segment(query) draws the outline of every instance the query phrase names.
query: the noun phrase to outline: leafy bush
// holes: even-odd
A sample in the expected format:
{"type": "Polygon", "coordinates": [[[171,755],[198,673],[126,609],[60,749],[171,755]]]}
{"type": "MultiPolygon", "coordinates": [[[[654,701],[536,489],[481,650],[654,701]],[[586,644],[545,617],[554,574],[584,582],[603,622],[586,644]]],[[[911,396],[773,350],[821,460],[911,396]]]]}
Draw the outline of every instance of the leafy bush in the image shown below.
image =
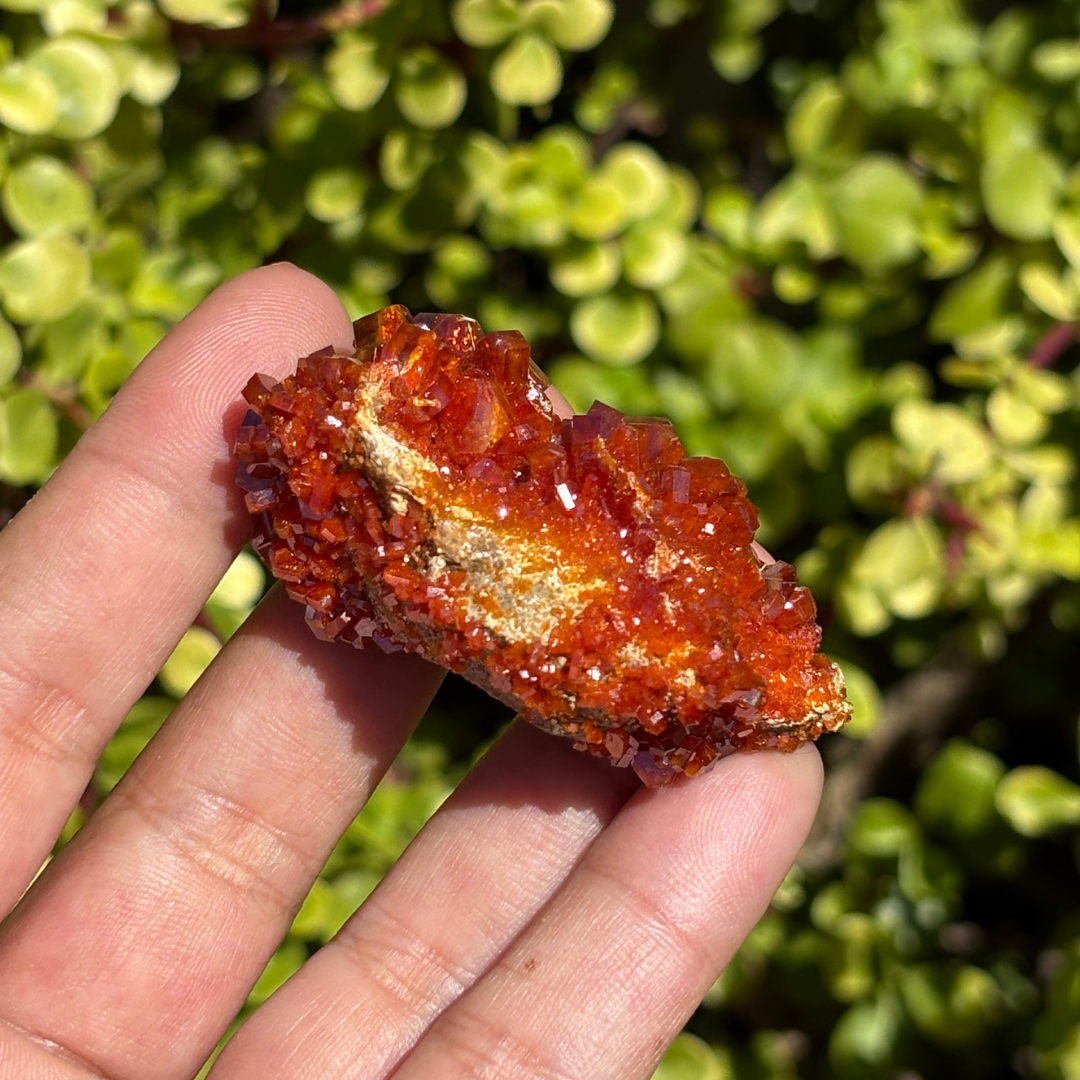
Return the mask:
{"type": "MultiPolygon", "coordinates": [[[[391,301],[475,314],[489,327],[519,326],[570,401],[672,416],[693,453],[719,454],[746,478],[762,511],[763,539],[796,565],[819,599],[829,650],[843,659],[858,712],[847,734],[825,747],[832,774],[817,831],[759,927],[661,1066],[659,1077],[1080,1076],[1080,920],[1074,912],[1080,847],[1076,693],[1067,679],[1080,628],[1080,529],[1076,473],[1080,384],[1074,326],[1080,315],[1080,6],[1070,0],[978,4],[939,0],[659,0],[615,6],[612,0],[361,0],[328,10],[289,0],[276,12],[236,0],[3,0],[0,27],[0,305],[0,493],[8,516],[51,470],[163,332],[227,275],[287,257],[331,282],[355,316],[391,301]]],[[[457,688],[448,688],[397,769],[346,835],[252,998],[259,1001],[333,931],[408,841],[500,718],[494,712],[449,735],[457,688]]],[[[97,777],[103,795],[262,592],[262,572],[243,555],[108,750],[97,777]]]]}

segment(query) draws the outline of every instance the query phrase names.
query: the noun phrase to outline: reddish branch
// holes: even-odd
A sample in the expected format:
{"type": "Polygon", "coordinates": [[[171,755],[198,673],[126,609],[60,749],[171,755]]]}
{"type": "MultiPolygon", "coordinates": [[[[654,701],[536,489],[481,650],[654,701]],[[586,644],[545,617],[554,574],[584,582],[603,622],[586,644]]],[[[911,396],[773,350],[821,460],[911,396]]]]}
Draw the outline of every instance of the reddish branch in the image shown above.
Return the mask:
{"type": "Polygon", "coordinates": [[[1075,341],[1076,333],[1076,328],[1073,323],[1065,322],[1058,322],[1051,326],[1036,344],[1029,355],[1028,362],[1032,367],[1041,368],[1052,366],[1070,346],[1075,341]]]}
{"type": "Polygon", "coordinates": [[[233,47],[263,50],[273,52],[320,40],[340,31],[359,27],[382,13],[389,5],[390,0],[347,0],[342,5],[328,12],[302,19],[271,19],[265,1],[256,4],[251,20],[243,26],[231,28],[214,28],[172,21],[171,33],[178,47],[197,45],[210,48],[233,47]]]}

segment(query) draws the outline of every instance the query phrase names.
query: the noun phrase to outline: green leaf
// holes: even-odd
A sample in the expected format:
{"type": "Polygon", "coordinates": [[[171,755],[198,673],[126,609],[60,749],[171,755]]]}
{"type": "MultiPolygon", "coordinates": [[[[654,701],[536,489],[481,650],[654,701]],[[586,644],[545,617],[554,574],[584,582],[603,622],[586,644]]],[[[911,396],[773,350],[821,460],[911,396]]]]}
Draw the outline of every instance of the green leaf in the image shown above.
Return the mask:
{"type": "Polygon", "coordinates": [[[638,362],[651,352],[658,342],[660,333],[660,318],[654,303],[644,293],[610,294],[583,300],[576,305],[570,316],[570,332],[575,343],[584,352],[600,362],[617,366],[630,365],[638,362]]]}
{"type": "Polygon", "coordinates": [[[1059,211],[1055,216],[1053,226],[1053,235],[1059,249],[1068,260],[1073,268],[1080,267],[1080,211],[1073,209],[1059,211]]]}
{"type": "Polygon", "coordinates": [[[846,257],[867,272],[877,273],[913,260],[919,254],[919,235],[918,218],[922,203],[922,190],[917,180],[899,160],[885,155],[870,155],[862,159],[835,181],[830,190],[830,200],[837,225],[840,250],[846,257]]]}
{"type": "Polygon", "coordinates": [[[39,134],[50,130],[56,122],[60,111],[60,92],[47,74],[22,61],[15,60],[0,68],[0,122],[15,131],[30,134],[39,134]]]}
{"type": "Polygon", "coordinates": [[[658,405],[649,383],[644,366],[621,368],[608,367],[578,355],[558,357],[549,370],[552,382],[568,400],[577,412],[585,412],[597,399],[630,414],[648,414],[656,411],[658,405]]]}
{"type": "Polygon", "coordinates": [[[998,786],[995,799],[997,809],[1016,831],[1025,836],[1038,837],[1061,828],[1080,824],[1080,787],[1057,772],[1043,766],[1029,765],[1014,769],[1006,775],[998,786]]]}
{"type": "Polygon", "coordinates": [[[462,40],[473,47],[482,48],[501,44],[519,29],[521,21],[520,5],[514,0],[456,0],[451,9],[451,19],[455,31],[462,40]]]}
{"type": "Polygon", "coordinates": [[[344,108],[353,111],[363,111],[372,107],[382,96],[390,80],[390,69],[380,55],[378,43],[373,39],[364,35],[358,34],[341,38],[326,56],[325,63],[328,86],[336,102],[344,108]]]}
{"type": "Polygon", "coordinates": [[[1025,445],[1033,443],[1043,438],[1049,429],[1050,421],[1045,413],[1008,385],[1001,385],[992,392],[987,401],[987,418],[996,435],[1002,442],[1012,445],[1025,445]]]}
{"type": "MultiPolygon", "coordinates": [[[[181,74],[179,61],[172,49],[163,44],[157,47],[149,45],[141,48],[127,74],[128,92],[135,101],[150,107],[159,105],[169,98],[177,86],[181,74]]],[[[238,100],[252,95],[261,85],[260,71],[255,65],[243,67],[238,63],[230,68],[228,79],[223,78],[221,89],[222,95],[232,100],[238,100]],[[245,72],[248,79],[242,79],[245,72]]]]}
{"type": "Polygon", "coordinates": [[[804,242],[810,256],[816,260],[825,260],[834,256],[838,248],[837,227],[830,204],[816,178],[797,168],[770,190],[758,206],[754,217],[753,234],[757,243],[769,247],[790,242],[804,242]]]}
{"type": "Polygon", "coordinates": [[[28,323],[58,319],[73,309],[87,292],[90,282],[90,261],[84,249],[66,237],[46,236],[20,242],[7,247],[0,257],[0,298],[9,317],[14,321],[28,323]]]}
{"type": "Polygon", "coordinates": [[[251,1005],[258,1005],[265,1001],[297,971],[301,968],[307,958],[307,950],[301,942],[287,938],[274,954],[251,990],[248,1000],[251,1005]]]}
{"type": "Polygon", "coordinates": [[[226,608],[239,611],[251,610],[261,597],[266,585],[266,576],[261,562],[247,551],[242,551],[236,557],[210,596],[209,601],[226,608]]]}
{"type": "Polygon", "coordinates": [[[201,24],[222,29],[242,26],[248,19],[250,12],[248,0],[159,0],[162,11],[168,18],[181,22],[201,24]]]}
{"type": "Polygon", "coordinates": [[[844,675],[847,697],[852,706],[852,717],[843,730],[845,735],[855,738],[865,738],[871,734],[881,717],[883,705],[881,693],[873,679],[864,669],[850,661],[834,657],[844,675]]]}
{"type": "Polygon", "coordinates": [[[22,361],[22,347],[21,340],[16,330],[5,320],[0,319],[0,387],[4,386],[12,379],[19,369],[22,361]]]}
{"type": "Polygon", "coordinates": [[[1063,171],[1057,160],[1047,151],[1037,148],[1023,147],[989,157],[982,168],[981,181],[987,214],[994,226],[1005,234],[1017,240],[1034,241],[1050,237],[1064,181],[1063,171]]]}
{"type": "Polygon", "coordinates": [[[919,832],[917,824],[907,808],[892,799],[871,797],[858,806],[849,831],[848,842],[854,851],[875,858],[894,858],[919,840],[919,832]]]}
{"type": "Polygon", "coordinates": [[[751,219],[753,204],[749,193],[739,185],[726,184],[711,189],[707,192],[703,213],[703,222],[706,228],[733,247],[744,248],[749,245],[751,238],[751,219]]]}
{"type": "Polygon", "coordinates": [[[793,156],[797,159],[813,160],[828,149],[838,121],[846,103],[846,97],[840,85],[832,79],[821,79],[810,84],[793,105],[787,120],[787,137],[793,156]]]}
{"type": "Polygon", "coordinates": [[[668,283],[680,273],[686,264],[688,253],[687,237],[683,230],[656,222],[641,222],[630,227],[621,239],[625,278],[632,284],[645,289],[657,289],[668,283]]]}
{"type": "Polygon", "coordinates": [[[338,222],[354,218],[361,212],[366,184],[363,177],[356,169],[348,166],[337,166],[319,171],[310,178],[305,194],[305,206],[312,217],[324,222],[338,222]]]}
{"type": "Polygon", "coordinates": [[[409,129],[396,129],[387,132],[382,141],[379,157],[380,175],[387,186],[396,191],[407,191],[415,187],[437,158],[433,143],[433,136],[428,133],[409,129]]]}
{"type": "Polygon", "coordinates": [[[181,250],[169,248],[147,256],[140,265],[129,291],[130,302],[134,311],[143,314],[159,316],[171,320],[178,320],[190,312],[221,279],[221,269],[209,261],[194,260],[181,250]]]}
{"type": "Polygon", "coordinates": [[[191,627],[184,635],[159,672],[158,679],[164,689],[172,696],[178,698],[183,698],[221,650],[221,643],[215,635],[201,627],[191,627]]]}
{"type": "Polygon", "coordinates": [[[904,970],[900,985],[910,1015],[922,1032],[940,1045],[954,1049],[968,1046],[987,1037],[989,1028],[1000,1021],[1005,1009],[1005,1003],[997,983],[990,973],[974,965],[950,965],[925,963],[904,970]]]}
{"type": "Polygon", "coordinates": [[[1047,40],[1034,49],[1031,57],[1032,65],[1041,76],[1051,82],[1068,82],[1080,75],[1080,43],[1074,38],[1047,40]]]}
{"type": "Polygon", "coordinates": [[[912,619],[925,617],[935,609],[942,593],[944,574],[944,546],[938,530],[925,518],[915,517],[889,520],[871,534],[853,564],[851,572],[856,581],[876,594],[885,608],[898,617],[912,619]]]}
{"type": "Polygon", "coordinates": [[[404,54],[399,61],[394,86],[395,101],[404,118],[420,129],[431,130],[447,127],[457,119],[464,107],[467,95],[467,82],[460,69],[443,58],[433,48],[422,46],[404,54]]]}
{"type": "Polygon", "coordinates": [[[1027,297],[1043,311],[1054,319],[1071,322],[1080,317],[1080,297],[1072,283],[1058,273],[1046,262],[1028,262],[1021,267],[1018,279],[1021,288],[1027,297]]]}
{"type": "Polygon", "coordinates": [[[669,195],[670,187],[667,169],[663,161],[655,151],[639,143],[625,142],[618,145],[608,152],[604,158],[598,171],[598,178],[618,191],[627,213],[633,219],[643,218],[659,211],[669,195]]]}
{"type": "Polygon", "coordinates": [[[610,0],[528,0],[525,7],[525,17],[529,24],[540,27],[561,48],[570,51],[584,51],[596,47],[608,33],[615,14],[615,4],[610,0]]]}
{"type": "Polygon", "coordinates": [[[926,824],[961,837],[971,837],[986,832],[997,819],[995,796],[998,785],[1006,771],[1004,764],[992,753],[958,738],[949,742],[923,772],[915,795],[914,806],[916,814],[926,824]]]}
{"type": "Polygon", "coordinates": [[[4,212],[10,224],[24,236],[44,235],[79,231],[89,225],[94,213],[93,190],[74,170],[56,158],[44,155],[33,155],[19,161],[10,171],[4,183],[2,201],[4,212]]]}
{"type": "Polygon", "coordinates": [[[756,72],[761,65],[764,55],[764,50],[761,42],[757,37],[737,36],[722,36],[714,40],[709,47],[708,56],[716,72],[724,79],[733,83],[743,82],[756,72]]]}
{"type": "Polygon", "coordinates": [[[621,268],[619,245],[610,243],[591,243],[572,248],[552,261],[549,273],[553,285],[564,295],[575,297],[589,296],[609,291],[618,279],[621,268]]]}
{"type": "Polygon", "coordinates": [[[567,223],[576,235],[586,240],[605,240],[617,235],[625,226],[629,216],[623,193],[610,179],[600,175],[595,175],[588,179],[572,197],[566,212],[567,223]]]}
{"type": "Polygon", "coordinates": [[[553,99],[561,87],[563,74],[562,63],[557,49],[541,34],[525,32],[520,34],[499,54],[491,68],[490,79],[493,92],[504,104],[512,106],[537,106],[545,104],[553,99]]]}
{"type": "Polygon", "coordinates": [[[56,119],[49,130],[56,137],[73,140],[85,139],[102,131],[110,124],[116,114],[119,103],[121,88],[115,67],[105,50],[84,39],[62,38],[45,43],[29,57],[27,64],[50,80],[58,94],[56,119]]]}
{"type": "Polygon", "coordinates": [[[1004,86],[996,89],[989,95],[984,106],[981,118],[982,147],[985,160],[1001,157],[1008,158],[1020,149],[1036,149],[1040,140],[1040,124],[1033,99],[1013,88],[1004,86]]]}
{"type": "Polygon", "coordinates": [[[894,994],[880,988],[875,996],[852,1006],[840,1017],[833,1029],[829,1041],[829,1059],[835,1072],[843,1076],[882,1076],[893,1059],[903,1017],[902,1010],[894,994]]]}
{"type": "Polygon", "coordinates": [[[930,474],[941,483],[954,484],[974,481],[985,475],[993,464],[993,443],[985,429],[961,408],[950,404],[935,404],[915,399],[909,399],[899,403],[894,410],[892,426],[898,438],[909,450],[921,474],[930,474]]]}
{"type": "Polygon", "coordinates": [[[715,1050],[702,1040],[686,1032],[682,1032],[675,1038],[650,1080],[735,1080],[735,1073],[727,1057],[720,1057],[715,1050]]]}
{"type": "Polygon", "coordinates": [[[45,394],[32,388],[17,391],[0,404],[0,476],[5,482],[16,485],[44,483],[56,462],[58,439],[58,426],[53,406],[45,394]]]}
{"type": "Polygon", "coordinates": [[[1013,283],[1015,272],[1011,260],[1003,256],[987,258],[964,276],[950,286],[934,311],[930,323],[930,335],[937,340],[948,340],[977,330],[995,321],[1003,313],[1008,293],[1013,283]]]}

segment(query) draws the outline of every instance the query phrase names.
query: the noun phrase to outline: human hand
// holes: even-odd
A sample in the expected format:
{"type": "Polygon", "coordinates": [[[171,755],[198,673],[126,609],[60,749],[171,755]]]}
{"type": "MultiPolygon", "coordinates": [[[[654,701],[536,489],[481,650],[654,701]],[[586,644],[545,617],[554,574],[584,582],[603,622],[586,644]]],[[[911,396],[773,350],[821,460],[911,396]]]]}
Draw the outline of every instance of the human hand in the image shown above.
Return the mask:
{"type": "MultiPolygon", "coordinates": [[[[226,647],[112,794],[20,900],[82,793],[105,743],[193,619],[246,536],[247,527],[228,451],[243,412],[237,393],[253,370],[285,375],[299,355],[352,340],[348,317],[328,288],[292,267],[279,265],[245,274],[219,289],[155,349],[41,492],[0,535],[0,913],[10,913],[0,927],[0,1080],[184,1080],[196,1074],[236,1014],[335,843],[388,766],[433,694],[441,673],[413,656],[330,647],[310,636],[295,605],[276,588],[226,647]]],[[[486,755],[343,930],[245,1023],[212,1068],[213,1080],[351,1080],[491,1077],[509,1080],[645,1078],[764,909],[809,829],[821,786],[815,749],[730,756],[703,777],[647,792],[630,772],[573,751],[569,744],[518,723],[486,755]]]]}

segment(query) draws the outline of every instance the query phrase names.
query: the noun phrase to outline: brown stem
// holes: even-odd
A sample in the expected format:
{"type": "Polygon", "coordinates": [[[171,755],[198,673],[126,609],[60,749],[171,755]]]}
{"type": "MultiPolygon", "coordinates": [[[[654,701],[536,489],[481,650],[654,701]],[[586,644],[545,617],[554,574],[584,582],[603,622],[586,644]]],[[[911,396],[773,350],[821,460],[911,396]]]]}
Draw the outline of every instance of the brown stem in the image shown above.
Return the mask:
{"type": "Polygon", "coordinates": [[[382,13],[391,0],[347,0],[337,8],[329,12],[303,19],[270,20],[268,4],[261,0],[256,6],[250,21],[243,26],[231,28],[214,28],[172,21],[171,33],[178,47],[201,46],[211,48],[236,47],[274,52],[323,39],[339,31],[359,27],[382,13]]]}
{"type": "Polygon", "coordinates": [[[1031,366],[1041,368],[1052,366],[1070,346],[1074,342],[1076,334],[1076,328],[1073,323],[1065,322],[1057,322],[1048,329],[1035,345],[1029,356],[1028,361],[1031,366]]]}
{"type": "Polygon", "coordinates": [[[870,736],[864,740],[838,738],[834,740],[820,809],[810,835],[799,857],[799,863],[811,871],[826,871],[842,860],[845,838],[857,805],[873,791],[877,778],[902,747],[914,743],[917,757],[929,756],[960,706],[977,685],[981,670],[969,660],[953,657],[939,660],[905,677],[886,693],[882,715],[870,736]]]}

